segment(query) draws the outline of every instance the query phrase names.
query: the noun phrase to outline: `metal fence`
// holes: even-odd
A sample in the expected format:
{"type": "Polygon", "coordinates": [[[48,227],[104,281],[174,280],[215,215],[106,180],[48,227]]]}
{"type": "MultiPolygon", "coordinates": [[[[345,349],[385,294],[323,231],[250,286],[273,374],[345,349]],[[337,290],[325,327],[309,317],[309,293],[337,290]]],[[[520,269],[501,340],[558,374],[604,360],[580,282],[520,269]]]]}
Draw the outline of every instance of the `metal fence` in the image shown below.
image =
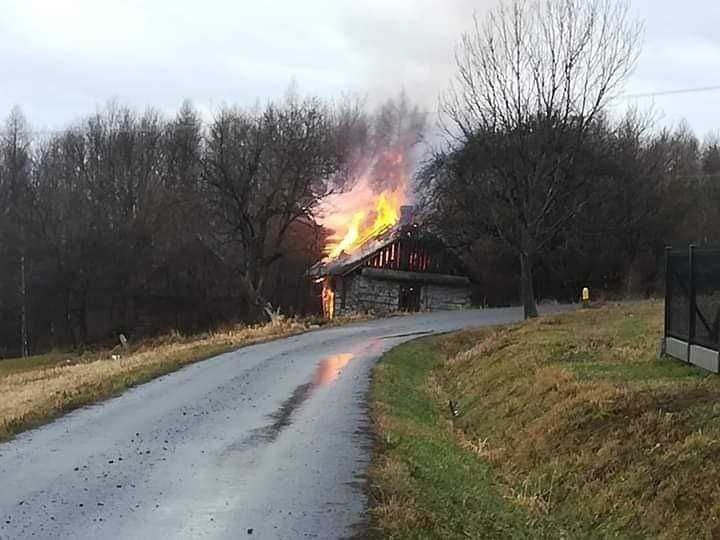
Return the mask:
{"type": "MultiPolygon", "coordinates": [[[[686,249],[681,250],[667,249],[666,254],[665,338],[666,351],[673,356],[695,363],[692,353],[703,354],[720,351],[720,247],[699,247],[691,245],[686,249]],[[692,351],[699,346],[702,350],[692,351]],[[684,346],[686,351],[681,351],[684,346]]],[[[714,362],[712,367],[702,366],[717,372],[714,362]]]]}

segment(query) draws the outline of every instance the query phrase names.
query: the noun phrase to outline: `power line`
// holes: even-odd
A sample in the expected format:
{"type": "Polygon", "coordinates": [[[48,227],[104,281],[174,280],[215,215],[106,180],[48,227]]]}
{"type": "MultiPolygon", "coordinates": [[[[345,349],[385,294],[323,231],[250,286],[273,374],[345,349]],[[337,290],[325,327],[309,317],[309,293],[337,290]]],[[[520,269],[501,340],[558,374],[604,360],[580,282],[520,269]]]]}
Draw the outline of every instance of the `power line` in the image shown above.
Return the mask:
{"type": "Polygon", "coordinates": [[[709,86],[704,86],[667,90],[646,93],[624,94],[617,96],[617,99],[634,99],[669,95],[673,95],[708,92],[716,91],[720,91],[720,85],[713,85],[709,86]]]}
{"type": "MultiPolygon", "coordinates": [[[[660,96],[675,95],[720,91],[720,85],[711,85],[709,86],[704,86],[665,90],[643,93],[621,94],[613,98],[617,100],[626,99],[636,99],[660,96]]],[[[420,112],[424,114],[438,114],[442,112],[437,110],[425,110],[420,112]]]]}

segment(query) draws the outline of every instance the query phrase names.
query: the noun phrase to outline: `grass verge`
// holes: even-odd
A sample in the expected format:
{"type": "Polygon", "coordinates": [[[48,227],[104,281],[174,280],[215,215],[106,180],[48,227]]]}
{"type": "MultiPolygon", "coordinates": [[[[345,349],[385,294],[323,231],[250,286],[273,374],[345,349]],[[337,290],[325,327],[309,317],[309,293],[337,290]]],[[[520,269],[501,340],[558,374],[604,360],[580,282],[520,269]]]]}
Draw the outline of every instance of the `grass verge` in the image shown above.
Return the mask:
{"type": "MultiPolygon", "coordinates": [[[[188,364],[202,360],[245,346],[305,332],[317,326],[303,320],[283,319],[274,324],[233,327],[199,337],[187,337],[175,334],[145,340],[121,351],[98,351],[80,355],[57,352],[26,358],[0,360],[0,441],[11,439],[17,433],[43,424],[69,411],[119,394],[129,388],[176,370],[188,364]],[[114,353],[120,354],[120,359],[111,359],[114,353]]],[[[362,317],[335,319],[333,326],[361,320],[362,317]]]]}
{"type": "Polygon", "coordinates": [[[720,419],[720,377],[669,359],[655,359],[662,324],[662,303],[612,306],[546,317],[523,324],[456,333],[406,344],[390,352],[376,368],[372,393],[374,422],[379,438],[371,475],[373,531],[379,536],[391,538],[676,538],[720,536],[720,419]],[[460,415],[454,419],[447,403],[450,398],[458,402],[460,415]]]}

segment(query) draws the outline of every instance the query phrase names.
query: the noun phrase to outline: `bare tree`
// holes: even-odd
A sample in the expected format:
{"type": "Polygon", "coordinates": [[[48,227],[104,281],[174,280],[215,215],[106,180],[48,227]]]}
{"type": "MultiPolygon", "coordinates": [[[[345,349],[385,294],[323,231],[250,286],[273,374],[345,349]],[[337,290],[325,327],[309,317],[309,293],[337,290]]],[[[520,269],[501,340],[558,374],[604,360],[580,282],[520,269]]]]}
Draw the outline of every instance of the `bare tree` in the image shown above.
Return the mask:
{"type": "Polygon", "coordinates": [[[219,257],[229,261],[236,255],[233,264],[239,271],[250,306],[254,306],[255,316],[263,313],[266,301],[262,294],[269,267],[283,256],[282,244],[291,226],[301,220],[314,221],[314,214],[320,201],[330,193],[348,171],[346,164],[353,152],[345,146],[355,140],[345,132],[354,130],[354,113],[347,115],[339,114],[316,99],[300,99],[290,92],[282,103],[269,105],[262,110],[227,108],[220,111],[210,126],[204,162],[204,173],[212,215],[214,236],[220,242],[215,248],[219,257]]]}
{"type": "Polygon", "coordinates": [[[642,25],[630,16],[627,0],[515,0],[501,5],[482,22],[476,19],[474,29],[463,36],[456,57],[458,71],[451,87],[441,100],[447,135],[456,148],[462,147],[475,154],[478,168],[473,178],[463,177],[477,198],[473,201],[483,225],[509,245],[519,257],[521,272],[521,295],[526,318],[537,316],[533,283],[534,263],[546,250],[558,233],[578,215],[585,202],[583,195],[586,178],[574,170],[574,162],[579,158],[585,136],[634,68],[640,49],[642,25]]]}
{"type": "Polygon", "coordinates": [[[14,106],[6,120],[4,133],[0,142],[2,165],[0,172],[0,199],[6,199],[2,211],[6,220],[7,233],[6,237],[9,259],[16,261],[17,272],[10,273],[17,276],[17,292],[19,307],[19,312],[21,355],[24,357],[29,355],[27,286],[27,212],[29,211],[31,162],[30,149],[30,131],[29,126],[19,106],[14,106]]]}

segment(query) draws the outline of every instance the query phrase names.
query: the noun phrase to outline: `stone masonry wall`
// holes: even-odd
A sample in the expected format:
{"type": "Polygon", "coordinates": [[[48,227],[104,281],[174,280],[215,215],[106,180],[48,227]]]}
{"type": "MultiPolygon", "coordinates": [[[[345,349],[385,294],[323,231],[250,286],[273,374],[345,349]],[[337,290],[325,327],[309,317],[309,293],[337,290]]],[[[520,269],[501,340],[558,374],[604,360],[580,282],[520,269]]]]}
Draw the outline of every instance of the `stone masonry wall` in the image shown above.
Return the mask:
{"type": "Polygon", "coordinates": [[[445,310],[467,308],[470,304],[470,292],[468,287],[455,287],[433,284],[423,284],[421,291],[421,309],[426,310],[445,310]]]}
{"type": "Polygon", "coordinates": [[[359,274],[344,277],[341,284],[339,279],[335,291],[335,314],[347,314],[371,311],[379,312],[396,311],[398,307],[400,286],[398,282],[370,279],[359,274]]]}
{"type": "MultiPolygon", "coordinates": [[[[398,310],[401,283],[396,281],[374,279],[358,274],[354,274],[343,278],[338,278],[335,285],[335,314],[340,315],[371,311],[379,313],[398,310]]],[[[421,287],[420,296],[420,310],[444,310],[464,308],[470,306],[470,295],[468,287],[455,287],[432,284],[417,284],[421,287]]]]}

